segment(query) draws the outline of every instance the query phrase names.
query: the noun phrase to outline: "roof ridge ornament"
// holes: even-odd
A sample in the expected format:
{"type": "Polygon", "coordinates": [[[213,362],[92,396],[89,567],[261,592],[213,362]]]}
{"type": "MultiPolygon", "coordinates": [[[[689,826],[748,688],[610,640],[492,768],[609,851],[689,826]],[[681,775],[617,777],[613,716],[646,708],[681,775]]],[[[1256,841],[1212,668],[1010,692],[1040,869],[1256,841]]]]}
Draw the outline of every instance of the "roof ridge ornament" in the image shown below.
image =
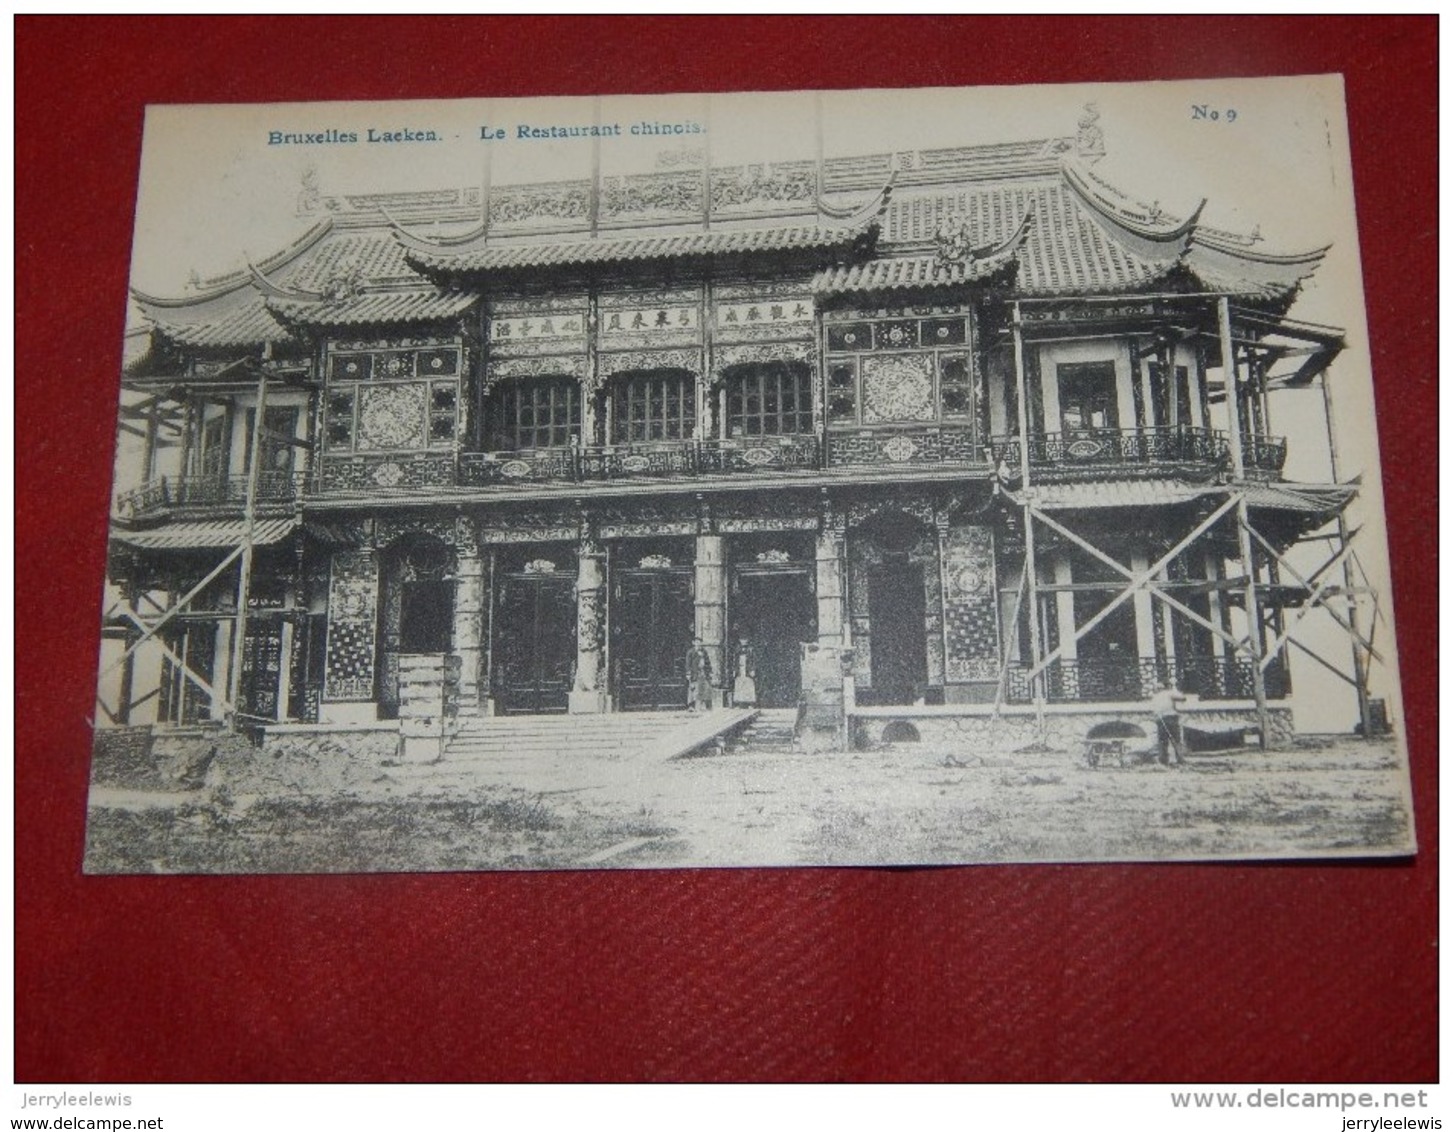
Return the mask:
{"type": "Polygon", "coordinates": [[[1100,113],[1097,102],[1090,101],[1084,104],[1084,112],[1077,122],[1078,130],[1076,142],[1078,155],[1092,165],[1106,155],[1106,149],[1103,130],[1098,124],[1100,113]]]}
{"type": "Polygon", "coordinates": [[[318,182],[318,173],[315,166],[309,165],[301,172],[301,187],[297,200],[297,214],[306,216],[316,214],[322,205],[323,201],[318,182]]]}
{"type": "Polygon", "coordinates": [[[340,264],[337,269],[324,283],[323,298],[331,302],[347,301],[358,296],[362,288],[362,271],[356,262],[350,260],[340,264]]]}
{"type": "Polygon", "coordinates": [[[974,246],[970,243],[967,218],[963,216],[948,218],[936,233],[936,261],[941,268],[957,263],[978,263],[1017,252],[1033,226],[1036,214],[1035,207],[1031,204],[1019,223],[1005,239],[974,246]]]}

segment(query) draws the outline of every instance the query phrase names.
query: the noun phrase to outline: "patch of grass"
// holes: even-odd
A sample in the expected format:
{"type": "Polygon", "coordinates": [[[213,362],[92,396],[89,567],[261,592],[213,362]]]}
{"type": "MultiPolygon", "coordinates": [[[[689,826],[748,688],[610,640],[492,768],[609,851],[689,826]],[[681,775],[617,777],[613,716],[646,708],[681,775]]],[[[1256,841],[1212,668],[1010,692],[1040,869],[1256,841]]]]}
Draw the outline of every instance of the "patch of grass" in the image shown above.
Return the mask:
{"type": "Polygon", "coordinates": [[[543,868],[564,866],[593,851],[630,836],[656,836],[670,831],[649,820],[613,822],[581,815],[566,818],[530,795],[499,798],[365,801],[303,797],[264,799],[242,810],[223,803],[138,812],[98,809],[91,812],[87,831],[86,868],[93,873],[169,872],[173,873],[328,872],[503,868],[543,868]]]}

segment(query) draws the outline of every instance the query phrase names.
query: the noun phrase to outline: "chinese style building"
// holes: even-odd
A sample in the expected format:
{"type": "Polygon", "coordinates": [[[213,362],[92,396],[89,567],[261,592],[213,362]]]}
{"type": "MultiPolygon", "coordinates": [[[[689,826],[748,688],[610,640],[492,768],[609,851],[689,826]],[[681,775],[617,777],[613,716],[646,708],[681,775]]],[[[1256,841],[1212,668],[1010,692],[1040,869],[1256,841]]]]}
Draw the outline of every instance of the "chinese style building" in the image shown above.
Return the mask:
{"type": "Polygon", "coordinates": [[[1078,138],[740,167],[696,163],[639,175],[437,192],[326,197],[304,185],[299,239],[270,257],[167,298],[133,293],[145,325],[123,377],[123,427],[140,448],[140,481],[118,492],[112,535],[107,715],[118,723],[366,726],[408,715],[410,702],[473,717],[686,710],[693,639],[705,646],[720,706],[750,673],[754,707],[794,707],[804,698],[804,656],[826,655],[846,673],[846,710],[863,724],[905,718],[970,734],[1016,721],[1098,718],[1139,709],[1162,680],[1174,679],[1212,720],[1245,720],[1273,739],[1290,729],[1288,648],[1300,610],[1328,603],[1351,484],[1287,482],[1285,441],[1273,433],[1268,391],[1316,381],[1343,346],[1342,332],[1288,317],[1326,248],[1292,255],[1135,201],[1095,176],[1099,134],[1088,117],[1078,138]],[[1298,571],[1288,549],[1332,532],[1324,571],[1298,571]]]}

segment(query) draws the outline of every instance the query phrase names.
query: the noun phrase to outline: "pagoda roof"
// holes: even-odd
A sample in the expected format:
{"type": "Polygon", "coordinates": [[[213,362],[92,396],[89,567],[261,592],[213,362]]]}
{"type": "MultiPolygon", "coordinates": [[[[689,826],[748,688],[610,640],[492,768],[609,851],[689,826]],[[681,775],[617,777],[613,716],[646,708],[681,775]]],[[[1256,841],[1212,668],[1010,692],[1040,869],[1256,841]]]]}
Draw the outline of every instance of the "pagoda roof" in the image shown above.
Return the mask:
{"type": "Polygon", "coordinates": [[[421,322],[437,322],[457,317],[479,300],[477,294],[466,292],[449,292],[441,294],[417,291],[383,291],[317,301],[274,299],[268,301],[269,312],[286,325],[324,329],[421,322]]]}
{"type": "Polygon", "coordinates": [[[147,310],[154,335],[177,347],[201,350],[231,350],[287,341],[290,336],[289,330],[275,319],[261,295],[249,294],[228,309],[197,310],[190,312],[175,312],[182,317],[166,318],[159,312],[147,310]],[[202,318],[187,318],[190,313],[201,314],[202,318]]]}
{"type": "Polygon", "coordinates": [[[531,274],[600,275],[632,267],[701,269],[721,259],[738,271],[746,258],[787,256],[817,273],[812,284],[818,295],[892,293],[992,285],[1004,297],[1078,297],[1154,291],[1223,294],[1279,316],[1319,265],[1327,248],[1287,255],[1262,251],[1260,234],[1240,235],[1201,224],[1203,203],[1175,214],[1125,195],[1095,174],[1072,138],[828,160],[726,168],[675,170],[584,182],[499,186],[492,195],[475,190],[330,198],[311,207],[331,211],[278,252],[226,275],[192,282],[182,296],[165,298],[132,290],[155,338],[175,349],[222,351],[298,340],[299,330],[442,322],[462,316],[486,287],[516,285],[531,274]],[[710,195],[712,215],[703,218],[702,202],[710,195]]]}
{"type": "Polygon", "coordinates": [[[427,248],[415,246],[405,253],[408,262],[426,274],[484,274],[543,268],[587,266],[705,258],[791,250],[846,251],[873,237],[876,228],[869,223],[853,225],[800,224],[637,235],[619,234],[565,242],[504,245],[483,243],[473,248],[427,248]]]}
{"type": "Polygon", "coordinates": [[[1123,196],[1084,168],[1066,161],[1055,175],[1010,183],[967,186],[959,190],[896,194],[884,217],[879,260],[821,274],[816,282],[819,290],[885,290],[912,285],[947,286],[983,278],[1000,265],[989,262],[1003,251],[974,252],[972,247],[1009,250],[1018,266],[1011,293],[1025,297],[1067,297],[1124,293],[1157,289],[1189,289],[1271,303],[1290,300],[1326,255],[1326,247],[1295,255],[1275,255],[1257,250],[1258,236],[1244,237],[1199,225],[1203,203],[1184,216],[1175,216],[1123,196]],[[904,252],[919,251],[919,261],[908,267],[904,252]],[[930,269],[924,258],[938,262],[930,269]]]}

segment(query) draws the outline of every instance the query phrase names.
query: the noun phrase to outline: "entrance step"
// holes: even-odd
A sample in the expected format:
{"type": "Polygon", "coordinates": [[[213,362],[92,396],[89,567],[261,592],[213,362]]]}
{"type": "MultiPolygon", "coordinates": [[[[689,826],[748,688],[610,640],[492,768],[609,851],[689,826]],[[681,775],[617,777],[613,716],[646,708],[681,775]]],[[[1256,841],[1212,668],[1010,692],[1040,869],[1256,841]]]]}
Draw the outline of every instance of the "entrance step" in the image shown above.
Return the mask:
{"type": "Polygon", "coordinates": [[[735,755],[759,755],[790,754],[795,751],[795,727],[797,716],[797,708],[762,709],[751,723],[732,739],[728,747],[729,753],[735,755]]]}
{"type": "Polygon", "coordinates": [[[502,716],[461,719],[459,728],[446,747],[445,762],[466,762],[482,760],[498,763],[529,759],[544,755],[606,755],[642,752],[655,747],[674,732],[690,728],[704,720],[726,713],[707,713],[699,717],[687,712],[633,712],[601,715],[502,716]]]}

